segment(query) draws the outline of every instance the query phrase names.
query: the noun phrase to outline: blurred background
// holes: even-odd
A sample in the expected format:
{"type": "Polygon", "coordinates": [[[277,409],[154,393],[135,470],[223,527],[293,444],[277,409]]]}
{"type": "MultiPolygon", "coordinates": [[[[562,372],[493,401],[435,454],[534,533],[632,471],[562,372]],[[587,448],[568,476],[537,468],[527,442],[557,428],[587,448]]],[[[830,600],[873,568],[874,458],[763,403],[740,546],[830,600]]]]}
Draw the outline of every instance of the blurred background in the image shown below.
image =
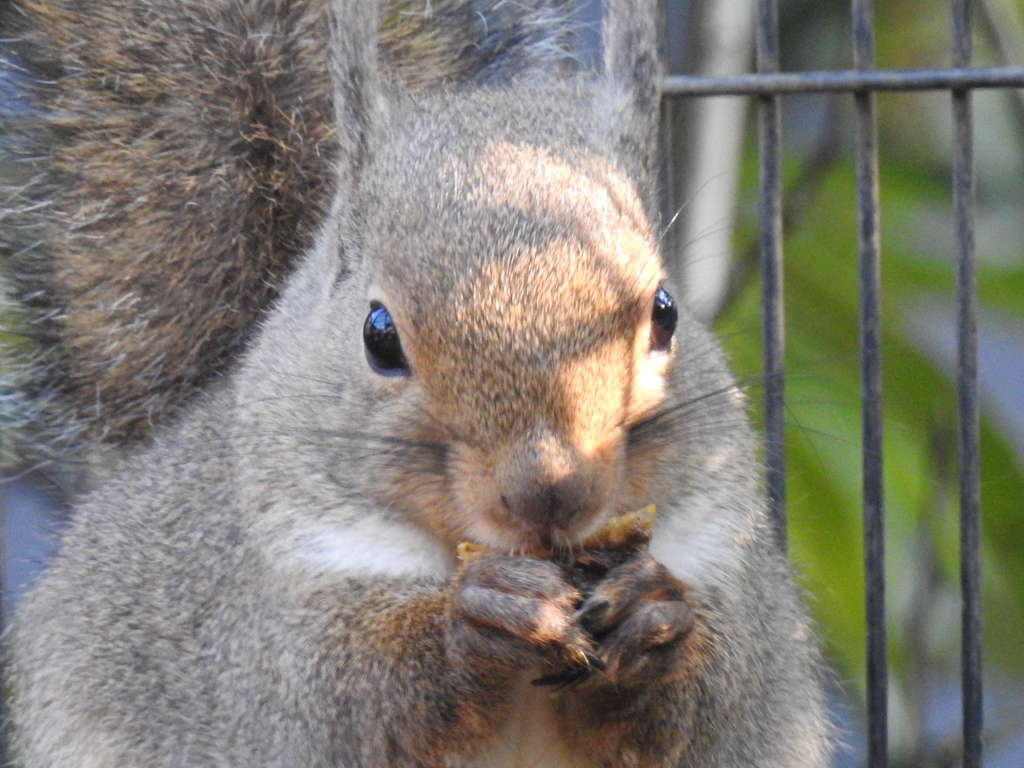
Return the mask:
{"type": "MultiPolygon", "coordinates": [[[[954,766],[960,764],[960,689],[959,520],[956,454],[954,236],[951,195],[952,119],[948,92],[878,94],[881,200],[887,604],[890,672],[889,713],[891,763],[896,766],[954,766]]],[[[864,764],[865,637],[861,493],[860,387],[852,95],[802,95],[783,97],[787,441],[790,551],[837,672],[837,716],[848,730],[839,766],[864,764]]],[[[986,767],[1024,766],[1024,98],[1024,91],[974,91],[978,210],[976,229],[981,311],[979,353],[983,416],[981,469],[986,767]]],[[[676,124],[669,139],[678,162],[669,176],[666,221],[680,211],[666,238],[692,303],[718,328],[739,378],[747,382],[756,419],[760,410],[760,287],[757,244],[757,160],[753,104],[740,97],[678,100],[666,106],[676,124]]],[[[717,75],[752,71],[754,0],[692,0],[666,4],[668,60],[672,73],[717,75]]],[[[893,0],[876,4],[876,65],[883,70],[950,67],[949,3],[932,0],[893,0]]],[[[846,0],[781,0],[782,70],[834,70],[852,67],[850,7],[846,0]]],[[[973,4],[975,66],[1024,65],[1024,1],[978,0],[973,4]]]]}
{"type": "MultiPolygon", "coordinates": [[[[951,112],[948,92],[878,95],[881,165],[887,583],[890,669],[890,741],[893,766],[957,766],[960,761],[958,498],[956,463],[954,244],[951,193],[951,112]]],[[[789,548],[835,671],[835,716],[846,732],[837,766],[863,766],[865,636],[861,511],[860,400],[852,96],[785,96],[783,109],[789,548]]],[[[985,765],[990,768],[1024,767],[1024,91],[979,89],[974,95],[978,201],[977,238],[981,310],[979,352],[983,399],[982,464],[985,672],[985,765]]],[[[752,104],[743,96],[666,102],[666,143],[671,159],[664,176],[666,258],[693,306],[718,329],[738,377],[749,390],[754,419],[760,419],[760,292],[757,245],[757,158],[752,104]]],[[[663,0],[665,58],[672,74],[729,74],[752,71],[755,0],[663,0]]],[[[30,473],[0,483],[4,523],[4,609],[8,611],[52,548],[61,517],[60,490],[34,481],[30,473]]],[[[888,69],[946,68],[950,65],[949,5],[935,0],[891,0],[876,5],[877,67],[888,69]]],[[[835,70],[852,66],[850,11],[847,0],[781,0],[782,70],[835,70]]],[[[975,65],[1024,64],[1024,0],[975,0],[975,65]]],[[[585,54],[599,46],[600,0],[576,0],[575,11],[595,32],[580,39],[585,54]]]]}

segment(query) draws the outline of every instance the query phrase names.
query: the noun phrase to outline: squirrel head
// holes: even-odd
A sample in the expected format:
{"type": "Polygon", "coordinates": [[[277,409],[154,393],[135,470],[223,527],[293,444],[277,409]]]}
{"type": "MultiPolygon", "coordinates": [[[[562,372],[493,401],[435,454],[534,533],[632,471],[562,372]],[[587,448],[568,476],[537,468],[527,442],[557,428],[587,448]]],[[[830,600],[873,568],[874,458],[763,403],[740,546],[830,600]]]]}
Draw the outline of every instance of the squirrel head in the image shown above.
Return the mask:
{"type": "MultiPolygon", "coordinates": [[[[375,89],[373,66],[337,71],[341,146],[350,148],[339,168],[338,198],[319,245],[291,283],[252,357],[259,371],[246,382],[262,426],[251,433],[281,435],[273,462],[288,455],[287,472],[273,485],[289,505],[328,511],[357,506],[365,514],[412,520],[451,546],[464,539],[508,550],[571,547],[616,515],[659,501],[665,489],[664,466],[678,460],[678,441],[652,439],[652,424],[684,395],[709,388],[690,379],[703,364],[716,388],[731,383],[710,340],[662,287],[652,161],[657,109],[653,72],[652,17],[620,1],[606,23],[604,75],[583,75],[411,94],[375,89]],[[695,348],[712,362],[680,368],[679,348],[695,348]],[[358,104],[365,120],[344,123],[344,104],[358,104]]],[[[274,476],[274,468],[261,467],[259,477],[274,476]]],[[[246,456],[268,455],[248,446],[246,456]]]]}
{"type": "MultiPolygon", "coordinates": [[[[674,331],[655,241],[634,183],[613,163],[581,145],[579,119],[539,120],[534,107],[514,104],[506,95],[462,101],[452,121],[451,105],[420,107],[366,171],[365,247],[373,256],[364,303],[365,323],[366,385],[386,390],[404,416],[393,425],[410,441],[443,446],[443,472],[396,471],[396,499],[415,500],[416,512],[444,539],[467,538],[496,547],[565,546],[581,540],[608,517],[645,504],[647,471],[627,447],[630,429],[662,405],[674,331]]],[[[541,101],[577,101],[572,94],[551,91],[541,101]]]]}
{"type": "MultiPolygon", "coordinates": [[[[620,161],[593,92],[575,84],[427,95],[394,101],[361,170],[348,213],[333,219],[320,247],[285,298],[267,334],[287,322],[278,344],[262,357],[275,372],[256,399],[266,409],[293,409],[276,422],[316,440],[286,452],[316,463],[293,474],[314,478],[342,473],[375,508],[413,520],[450,545],[466,539],[502,549],[566,548],[579,543],[610,518],[653,502],[651,484],[663,455],[635,437],[635,429],[661,410],[669,394],[678,309],[662,285],[664,278],[651,220],[635,179],[620,161]]],[[[315,507],[329,508],[334,489],[327,482],[315,507]]]]}

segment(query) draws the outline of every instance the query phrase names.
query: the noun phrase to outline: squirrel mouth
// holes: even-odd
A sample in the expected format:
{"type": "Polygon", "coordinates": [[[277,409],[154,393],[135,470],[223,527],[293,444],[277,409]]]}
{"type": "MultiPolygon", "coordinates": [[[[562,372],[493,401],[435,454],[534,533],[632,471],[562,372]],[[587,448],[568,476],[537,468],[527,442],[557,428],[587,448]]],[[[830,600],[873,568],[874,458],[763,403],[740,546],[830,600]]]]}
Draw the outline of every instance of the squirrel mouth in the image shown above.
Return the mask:
{"type": "Polygon", "coordinates": [[[532,532],[522,543],[509,547],[500,545],[496,546],[464,540],[457,545],[456,554],[458,560],[464,561],[484,552],[502,550],[533,557],[548,558],[561,553],[582,550],[612,550],[632,545],[644,546],[651,540],[656,512],[656,505],[650,504],[642,509],[628,511],[607,520],[595,530],[582,537],[569,535],[557,527],[550,527],[532,532]]]}

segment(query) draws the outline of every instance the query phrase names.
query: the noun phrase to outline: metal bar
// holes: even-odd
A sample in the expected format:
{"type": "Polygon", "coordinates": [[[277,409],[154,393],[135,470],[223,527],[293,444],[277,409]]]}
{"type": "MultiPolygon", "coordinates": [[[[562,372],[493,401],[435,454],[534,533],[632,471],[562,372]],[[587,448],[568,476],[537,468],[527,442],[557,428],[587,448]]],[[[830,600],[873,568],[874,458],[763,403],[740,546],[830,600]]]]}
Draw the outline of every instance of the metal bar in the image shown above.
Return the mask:
{"type": "MultiPolygon", "coordinates": [[[[766,478],[769,512],[780,547],[785,551],[787,544],[786,519],[784,358],[784,320],[782,242],[781,129],[781,104],[778,96],[765,94],[759,100],[760,243],[762,278],[762,322],[764,369],[765,444],[766,478]]],[[[759,72],[778,72],[779,66],[778,0],[759,0],[757,26],[757,68],[759,72]]]]}
{"type": "MultiPolygon", "coordinates": [[[[958,327],[958,384],[961,545],[963,762],[964,768],[980,768],[982,748],[982,674],[980,596],[980,493],[979,410],[977,372],[977,289],[974,240],[975,204],[972,95],[967,89],[956,89],[951,93],[954,124],[954,168],[953,191],[955,228],[958,252],[957,283],[958,327]]],[[[951,0],[952,65],[959,68],[970,66],[972,52],[970,9],[968,0],[951,0]]]]}
{"type": "MultiPolygon", "coordinates": [[[[879,201],[879,180],[875,92],[862,90],[854,93],[856,114],[855,145],[862,393],[862,463],[866,625],[867,629],[867,731],[869,768],[884,768],[888,763],[887,699],[888,676],[885,592],[881,335],[879,201]]],[[[852,0],[852,15],[854,67],[867,72],[874,68],[875,52],[873,0],[852,0]]]]}
{"type": "Polygon", "coordinates": [[[944,70],[890,70],[811,72],[764,72],[736,76],[706,77],[675,75],[662,78],[661,91],[664,96],[696,96],[830,92],[931,90],[987,88],[1024,88],[1024,66],[983,68],[955,68],[944,70]]]}

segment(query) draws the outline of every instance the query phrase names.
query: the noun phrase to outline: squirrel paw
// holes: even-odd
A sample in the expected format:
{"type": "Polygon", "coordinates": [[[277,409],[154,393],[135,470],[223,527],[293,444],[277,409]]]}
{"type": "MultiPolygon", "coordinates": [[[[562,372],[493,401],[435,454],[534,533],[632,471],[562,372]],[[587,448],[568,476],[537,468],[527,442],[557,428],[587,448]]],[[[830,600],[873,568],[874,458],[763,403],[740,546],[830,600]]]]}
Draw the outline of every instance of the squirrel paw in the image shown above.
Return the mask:
{"type": "Polygon", "coordinates": [[[603,667],[587,634],[572,618],[582,598],[581,593],[567,581],[563,571],[552,562],[533,558],[485,553],[466,563],[457,578],[449,612],[449,654],[461,655],[460,664],[483,671],[499,666],[511,671],[539,665],[551,669],[589,669],[603,667]]]}
{"type": "Polygon", "coordinates": [[[592,637],[597,648],[597,654],[605,669],[602,678],[619,686],[651,682],[671,672],[677,660],[680,643],[694,627],[694,613],[686,598],[686,587],[645,551],[638,551],[628,560],[611,568],[595,585],[573,616],[574,623],[592,637]]]}

